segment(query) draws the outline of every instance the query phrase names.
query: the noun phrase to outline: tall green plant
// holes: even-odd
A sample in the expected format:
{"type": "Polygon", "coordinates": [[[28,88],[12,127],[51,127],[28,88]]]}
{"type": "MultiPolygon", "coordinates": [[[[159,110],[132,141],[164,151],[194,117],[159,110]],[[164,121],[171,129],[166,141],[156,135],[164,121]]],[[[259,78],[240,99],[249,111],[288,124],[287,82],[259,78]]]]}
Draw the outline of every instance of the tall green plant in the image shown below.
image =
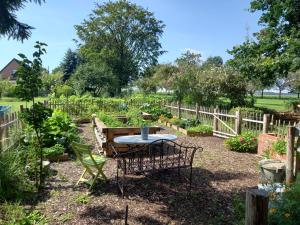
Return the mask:
{"type": "Polygon", "coordinates": [[[42,86],[42,81],[41,77],[43,68],[42,67],[42,61],[41,56],[46,53],[45,46],[48,46],[44,43],[37,41],[34,47],[36,49],[33,55],[33,61],[29,60],[24,54],[18,54],[22,58],[19,69],[17,71],[17,84],[16,91],[18,96],[23,100],[32,102],[32,108],[28,109],[21,113],[21,117],[25,122],[25,123],[33,128],[36,138],[36,151],[38,152],[37,156],[39,156],[39,180],[38,178],[36,169],[36,186],[40,188],[42,181],[43,159],[42,144],[43,146],[42,131],[43,123],[51,114],[51,110],[47,109],[43,105],[39,103],[35,103],[35,97],[38,93],[42,86]]]}

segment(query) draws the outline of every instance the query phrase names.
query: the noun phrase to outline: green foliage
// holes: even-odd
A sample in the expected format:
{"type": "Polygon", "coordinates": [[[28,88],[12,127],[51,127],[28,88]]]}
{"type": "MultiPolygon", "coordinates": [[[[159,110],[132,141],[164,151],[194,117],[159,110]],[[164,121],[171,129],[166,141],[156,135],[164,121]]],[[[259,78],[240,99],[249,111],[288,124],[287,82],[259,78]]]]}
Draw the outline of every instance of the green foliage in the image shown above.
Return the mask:
{"type": "Polygon", "coordinates": [[[71,80],[72,85],[78,94],[82,94],[86,92],[90,92],[94,96],[98,96],[102,94],[114,92],[114,88],[116,85],[117,80],[116,79],[111,70],[105,63],[97,62],[99,63],[87,63],[80,65],[76,71],[76,72],[72,77],[72,82],[71,80]]]}
{"type": "Polygon", "coordinates": [[[226,97],[230,99],[230,103],[231,107],[244,106],[248,105],[247,104],[246,98],[247,96],[247,92],[245,79],[238,73],[230,69],[226,69],[223,74],[221,82],[220,89],[224,97],[226,97]]]}
{"type": "Polygon", "coordinates": [[[43,127],[45,135],[44,136],[44,146],[50,147],[52,146],[56,143],[58,143],[62,145],[67,148],[68,148],[70,143],[73,141],[78,139],[78,136],[76,126],[73,122],[70,116],[66,113],[59,110],[54,110],[51,116],[45,122],[43,127]]]}
{"type": "Polygon", "coordinates": [[[111,127],[124,127],[125,125],[115,117],[107,114],[103,112],[98,112],[97,115],[98,117],[106,126],[111,127]]]}
{"type": "Polygon", "coordinates": [[[111,69],[113,74],[117,79],[117,81],[111,90],[115,95],[116,91],[120,93],[122,87],[127,86],[130,81],[136,79],[148,66],[155,65],[159,56],[163,53],[159,39],[163,32],[164,24],[155,18],[153,13],[133,3],[127,1],[119,0],[114,2],[109,1],[103,4],[98,4],[88,19],[87,19],[80,25],[75,26],[79,38],[82,42],[80,49],[80,53],[86,58],[88,63],[93,63],[96,59],[105,64],[111,69]]]}
{"type": "Polygon", "coordinates": [[[232,203],[234,212],[234,220],[233,224],[236,225],[244,225],[245,223],[245,211],[246,209],[245,204],[245,200],[243,199],[239,196],[234,196],[233,199],[232,203]]]}
{"type": "Polygon", "coordinates": [[[63,74],[58,72],[56,73],[49,74],[44,72],[41,77],[42,81],[43,91],[44,89],[45,94],[49,94],[54,88],[62,83],[62,78],[63,74]]]}
{"type": "Polygon", "coordinates": [[[60,66],[63,73],[63,81],[65,81],[69,79],[70,77],[75,71],[78,65],[78,57],[77,53],[73,51],[70,49],[68,49],[60,66]]]}
{"type": "Polygon", "coordinates": [[[33,191],[34,189],[32,185],[28,180],[28,176],[26,176],[26,166],[30,166],[27,162],[29,159],[30,149],[22,147],[17,148],[9,149],[0,153],[0,203],[7,200],[11,200],[22,199],[25,192],[29,195],[30,191],[33,191]]]}
{"type": "Polygon", "coordinates": [[[35,46],[33,47],[37,50],[33,53],[33,61],[31,61],[23,54],[19,54],[19,55],[22,59],[20,62],[20,66],[17,71],[16,73],[17,77],[17,83],[16,92],[20,99],[27,101],[34,101],[34,97],[37,96],[42,86],[42,78],[41,80],[42,72],[42,63],[41,56],[45,54],[46,52],[45,48],[46,44],[37,41],[35,46]]]}
{"type": "Polygon", "coordinates": [[[272,144],[272,150],[273,150],[277,153],[281,155],[285,154],[286,152],[287,144],[285,140],[281,139],[280,139],[276,141],[272,144]]]}
{"type": "Polygon", "coordinates": [[[39,212],[40,211],[35,210],[31,212],[27,212],[27,210],[19,203],[11,203],[5,202],[4,204],[0,205],[0,223],[6,225],[41,225],[48,224],[47,218],[39,212]]]}
{"type": "Polygon", "coordinates": [[[300,207],[300,179],[298,178],[296,182],[290,186],[287,186],[285,192],[284,192],[279,196],[277,195],[273,201],[272,199],[270,203],[271,207],[269,210],[269,221],[268,221],[270,225],[292,225],[299,224],[300,218],[300,213],[299,215],[300,207]]]}
{"type": "Polygon", "coordinates": [[[25,111],[21,113],[20,116],[23,121],[34,129],[40,132],[43,126],[44,121],[51,115],[52,111],[52,110],[46,107],[41,103],[35,103],[31,108],[27,108],[23,110],[25,111]]]}
{"type": "Polygon", "coordinates": [[[13,97],[16,95],[15,91],[15,87],[16,87],[13,83],[7,80],[0,80],[0,100],[2,96],[13,97]]]}
{"type": "Polygon", "coordinates": [[[253,133],[249,132],[244,132],[246,133],[233,137],[229,138],[225,141],[225,145],[227,146],[229,150],[240,152],[255,152],[257,148],[257,144],[258,144],[256,136],[253,133]]]}
{"type": "Polygon", "coordinates": [[[155,120],[159,120],[157,119],[161,116],[163,116],[167,118],[172,118],[172,114],[165,108],[160,107],[162,106],[150,104],[149,103],[145,103],[140,107],[141,111],[146,112],[152,115],[154,121],[155,120]]]}
{"type": "Polygon", "coordinates": [[[178,126],[185,129],[187,128],[194,127],[198,126],[200,123],[200,121],[193,119],[180,119],[176,117],[174,117],[170,119],[169,122],[174,125],[178,126]]]}
{"type": "Polygon", "coordinates": [[[207,125],[201,125],[203,124],[199,125],[195,127],[189,127],[187,130],[187,131],[200,133],[203,134],[212,134],[213,132],[213,131],[212,127],[207,125]]]}
{"type": "Polygon", "coordinates": [[[65,149],[61,144],[55,144],[54,146],[47,148],[43,148],[43,153],[44,157],[47,157],[45,158],[49,157],[58,156],[63,154],[65,149]]]}
{"type": "Polygon", "coordinates": [[[150,122],[146,120],[143,119],[141,110],[137,108],[130,108],[126,114],[126,116],[128,119],[127,124],[130,126],[138,127],[150,125],[150,122]]]}
{"type": "Polygon", "coordinates": [[[223,60],[221,56],[216,56],[212,57],[208,57],[203,63],[201,66],[203,68],[217,67],[221,67],[223,64],[223,60]]]}
{"type": "Polygon", "coordinates": [[[82,194],[78,195],[75,201],[77,202],[75,203],[82,204],[88,204],[90,202],[91,198],[88,194],[82,194]]]}
{"type": "Polygon", "coordinates": [[[70,86],[66,84],[56,84],[53,88],[52,90],[56,97],[59,97],[63,95],[64,96],[73,96],[71,95],[75,94],[74,89],[70,86]]]}
{"type": "Polygon", "coordinates": [[[16,13],[18,10],[23,8],[25,3],[32,2],[34,2],[40,4],[45,1],[43,0],[20,0],[16,1],[9,1],[1,2],[1,14],[0,33],[0,37],[3,36],[7,36],[8,38],[12,38],[18,40],[23,41],[31,36],[31,29],[33,29],[34,28],[29,25],[21,22],[17,20],[16,15],[16,13]]]}
{"type": "Polygon", "coordinates": [[[300,100],[290,100],[286,102],[286,106],[292,111],[295,112],[297,112],[299,109],[298,105],[300,105],[300,100]]]}

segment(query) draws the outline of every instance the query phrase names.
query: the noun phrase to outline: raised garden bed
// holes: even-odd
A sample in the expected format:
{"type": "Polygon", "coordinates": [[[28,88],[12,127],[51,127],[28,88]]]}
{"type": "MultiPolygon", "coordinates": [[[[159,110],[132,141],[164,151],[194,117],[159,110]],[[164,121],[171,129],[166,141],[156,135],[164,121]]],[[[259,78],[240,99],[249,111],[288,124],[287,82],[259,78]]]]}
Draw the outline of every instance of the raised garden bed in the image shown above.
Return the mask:
{"type": "Polygon", "coordinates": [[[62,162],[67,161],[69,160],[69,156],[68,153],[63,153],[62,155],[52,156],[50,156],[46,157],[47,160],[51,162],[62,162]]]}
{"type": "MultiPolygon", "coordinates": [[[[94,130],[99,146],[103,148],[105,155],[110,157],[113,156],[113,152],[110,146],[110,145],[115,137],[129,135],[137,135],[141,134],[140,127],[107,127],[99,118],[95,117],[93,119],[93,124],[94,130]]],[[[158,132],[161,128],[157,126],[153,126],[149,127],[149,134],[154,134],[158,132]]],[[[128,150],[128,146],[126,145],[118,145],[117,147],[118,151],[123,152],[129,151],[128,150]]]]}
{"type": "Polygon", "coordinates": [[[278,160],[285,161],[286,159],[286,154],[279,154],[272,150],[273,146],[273,145],[276,141],[280,140],[280,137],[273,133],[268,133],[266,134],[260,134],[258,138],[258,154],[265,157],[272,159],[276,159],[278,160]]]}
{"type": "Polygon", "coordinates": [[[213,134],[213,132],[203,133],[204,132],[191,131],[187,129],[185,129],[179,126],[173,124],[169,122],[158,120],[158,122],[163,124],[164,125],[168,127],[170,127],[188,136],[192,137],[201,136],[199,137],[212,136],[213,134]]]}

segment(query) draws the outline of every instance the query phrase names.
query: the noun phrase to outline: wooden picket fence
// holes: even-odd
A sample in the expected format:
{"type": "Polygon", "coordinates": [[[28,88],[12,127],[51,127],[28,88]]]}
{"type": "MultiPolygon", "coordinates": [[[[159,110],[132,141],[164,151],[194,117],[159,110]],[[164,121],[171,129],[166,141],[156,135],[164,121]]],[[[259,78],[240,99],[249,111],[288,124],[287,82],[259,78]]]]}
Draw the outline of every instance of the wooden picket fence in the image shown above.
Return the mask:
{"type": "Polygon", "coordinates": [[[256,134],[265,133],[276,133],[278,136],[285,137],[287,133],[288,126],[295,126],[297,122],[295,121],[287,121],[279,119],[276,119],[274,115],[258,113],[256,112],[242,112],[238,110],[234,112],[224,109],[220,109],[211,107],[179,105],[175,103],[169,103],[164,107],[168,108],[173,115],[179,115],[183,118],[189,119],[193,119],[197,118],[204,124],[209,125],[213,127],[213,132],[214,136],[225,138],[235,136],[240,134],[244,131],[250,131],[256,134]]]}
{"type": "Polygon", "coordinates": [[[18,114],[17,112],[10,112],[4,115],[5,116],[0,117],[0,152],[5,150],[11,147],[16,143],[17,133],[18,132],[22,129],[22,125],[19,119],[18,114]]]}

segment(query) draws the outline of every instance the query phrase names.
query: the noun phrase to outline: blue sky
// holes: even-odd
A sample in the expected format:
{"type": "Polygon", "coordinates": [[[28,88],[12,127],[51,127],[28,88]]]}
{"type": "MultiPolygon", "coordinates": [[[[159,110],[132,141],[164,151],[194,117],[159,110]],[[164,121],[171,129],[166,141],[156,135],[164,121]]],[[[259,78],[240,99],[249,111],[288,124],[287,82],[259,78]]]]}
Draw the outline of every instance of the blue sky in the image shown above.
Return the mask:
{"type": "MultiPolygon", "coordinates": [[[[165,31],[161,40],[163,48],[168,52],[159,58],[159,62],[163,63],[174,61],[183,52],[188,49],[202,53],[204,59],[210,56],[220,55],[225,61],[231,57],[225,52],[235,45],[244,42],[248,29],[250,34],[260,29],[257,24],[258,15],[246,11],[249,6],[250,0],[130,0],[153,12],[157,18],[163,21],[166,25],[165,31]]],[[[45,67],[52,69],[58,66],[68,48],[75,49],[76,45],[72,40],[77,38],[74,25],[79,24],[89,15],[95,6],[95,2],[102,2],[104,1],[86,0],[46,0],[46,2],[40,6],[31,3],[17,13],[20,20],[31,25],[36,28],[32,33],[31,38],[22,43],[17,41],[9,40],[5,37],[0,37],[0,69],[4,66],[14,57],[18,58],[17,54],[22,52],[30,57],[32,53],[34,42],[38,40],[48,44],[47,53],[43,58],[45,67]]]]}

